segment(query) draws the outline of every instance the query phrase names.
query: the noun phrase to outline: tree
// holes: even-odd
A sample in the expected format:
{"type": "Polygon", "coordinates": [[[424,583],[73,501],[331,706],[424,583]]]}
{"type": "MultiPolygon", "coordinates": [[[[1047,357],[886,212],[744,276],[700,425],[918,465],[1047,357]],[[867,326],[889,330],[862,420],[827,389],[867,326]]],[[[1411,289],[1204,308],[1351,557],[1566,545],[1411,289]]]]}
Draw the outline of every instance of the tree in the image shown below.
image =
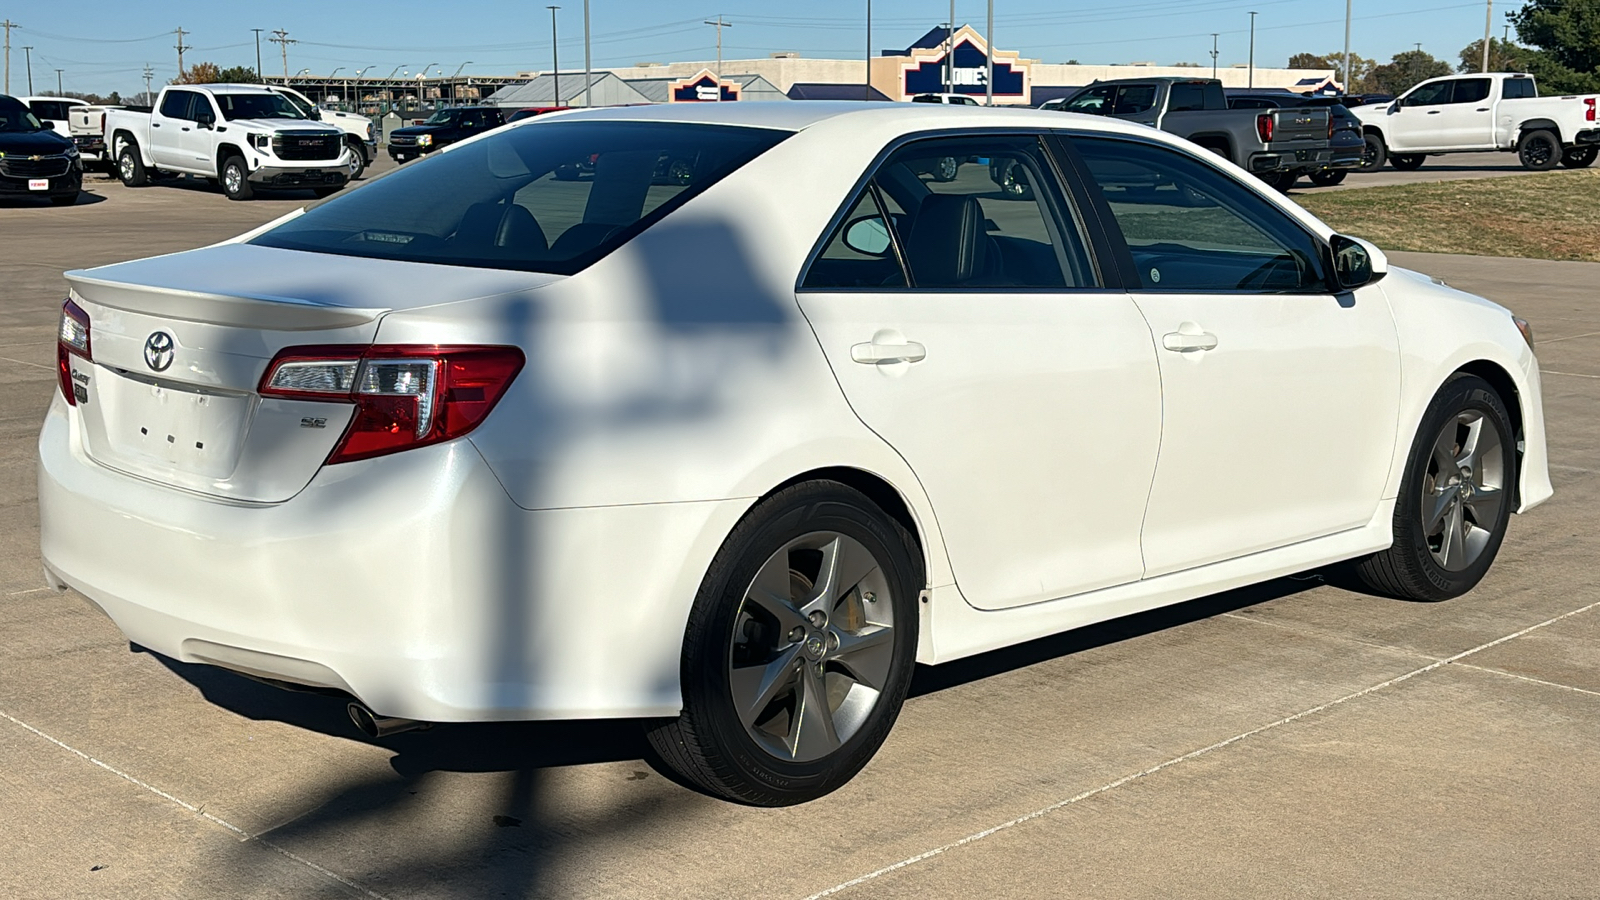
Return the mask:
{"type": "Polygon", "coordinates": [[[1389,63],[1374,67],[1372,75],[1373,88],[1378,92],[1399,95],[1425,80],[1451,74],[1453,70],[1449,63],[1434,57],[1425,51],[1414,50],[1397,53],[1389,63]]]}
{"type": "Polygon", "coordinates": [[[1516,27],[1519,40],[1547,52],[1554,62],[1578,74],[1591,75],[1600,73],[1600,0],[1528,0],[1523,7],[1507,16],[1516,27]]]}
{"type": "Polygon", "coordinates": [[[173,84],[208,84],[221,82],[219,67],[213,62],[197,62],[187,70],[180,72],[179,76],[169,83],[173,84]]]}
{"type": "MultiPolygon", "coordinates": [[[[1528,72],[1530,49],[1500,40],[1490,39],[1489,72],[1528,72]]],[[[1480,38],[1466,46],[1460,53],[1459,73],[1475,73],[1480,71],[1483,59],[1483,42],[1480,38]]]]}
{"type": "Polygon", "coordinates": [[[222,83],[261,83],[262,79],[252,67],[242,66],[234,66],[220,70],[218,80],[222,83]]]}

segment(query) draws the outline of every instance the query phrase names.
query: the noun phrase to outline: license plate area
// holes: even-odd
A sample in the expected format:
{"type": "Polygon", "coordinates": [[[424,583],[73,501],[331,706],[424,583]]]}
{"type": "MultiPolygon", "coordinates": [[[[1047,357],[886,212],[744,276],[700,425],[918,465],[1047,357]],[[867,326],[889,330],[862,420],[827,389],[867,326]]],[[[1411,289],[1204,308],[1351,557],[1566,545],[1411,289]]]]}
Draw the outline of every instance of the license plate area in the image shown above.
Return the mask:
{"type": "Polygon", "coordinates": [[[40,179],[28,179],[28,189],[31,191],[45,191],[49,189],[49,179],[38,178],[40,179]]]}
{"type": "Polygon", "coordinates": [[[197,389],[191,386],[135,377],[122,371],[99,366],[92,381],[92,400],[84,406],[86,416],[99,418],[100,429],[90,428],[91,454],[117,466],[153,476],[191,475],[207,479],[225,479],[235,470],[254,407],[254,395],[197,389]],[[99,448],[93,447],[95,430],[104,443],[99,448]]]}

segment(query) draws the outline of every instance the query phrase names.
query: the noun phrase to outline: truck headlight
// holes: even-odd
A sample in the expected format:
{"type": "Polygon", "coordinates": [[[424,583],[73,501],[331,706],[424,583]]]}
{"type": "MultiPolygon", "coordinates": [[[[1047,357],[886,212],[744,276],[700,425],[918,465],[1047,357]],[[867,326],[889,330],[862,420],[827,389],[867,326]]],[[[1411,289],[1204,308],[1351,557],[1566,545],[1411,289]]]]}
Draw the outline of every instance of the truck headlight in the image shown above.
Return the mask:
{"type": "Polygon", "coordinates": [[[433,136],[430,134],[423,134],[418,137],[417,144],[420,147],[425,147],[433,145],[433,136]]]}
{"type": "Polygon", "coordinates": [[[375,125],[370,121],[368,121],[366,127],[366,140],[369,142],[373,141],[375,137],[375,125]]]}
{"type": "Polygon", "coordinates": [[[249,136],[250,144],[259,151],[264,151],[270,146],[271,140],[271,135],[258,133],[254,133],[249,136]]]}

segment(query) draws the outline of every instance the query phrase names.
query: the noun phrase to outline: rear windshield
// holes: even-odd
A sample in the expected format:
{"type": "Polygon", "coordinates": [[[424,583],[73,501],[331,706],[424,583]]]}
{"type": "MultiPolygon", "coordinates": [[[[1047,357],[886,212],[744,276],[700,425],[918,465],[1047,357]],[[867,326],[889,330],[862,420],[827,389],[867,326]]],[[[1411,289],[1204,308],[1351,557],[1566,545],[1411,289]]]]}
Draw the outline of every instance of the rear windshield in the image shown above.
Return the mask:
{"type": "Polygon", "coordinates": [[[572,274],[593,263],[699,193],[787,137],[791,132],[700,124],[545,120],[504,131],[415,163],[316,208],[252,240],[252,244],[294,250],[429,263],[572,274]]]}

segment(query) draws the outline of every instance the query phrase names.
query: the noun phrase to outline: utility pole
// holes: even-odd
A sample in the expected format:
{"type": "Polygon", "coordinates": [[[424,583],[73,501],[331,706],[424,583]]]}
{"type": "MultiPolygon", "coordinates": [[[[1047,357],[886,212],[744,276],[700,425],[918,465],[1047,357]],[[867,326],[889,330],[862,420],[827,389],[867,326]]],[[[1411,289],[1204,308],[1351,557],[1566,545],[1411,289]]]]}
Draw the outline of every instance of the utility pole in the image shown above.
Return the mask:
{"type": "Polygon", "coordinates": [[[258,28],[253,28],[255,39],[256,61],[256,66],[255,73],[258,78],[263,78],[262,71],[262,64],[260,44],[261,40],[260,36],[264,29],[258,28]]]}
{"type": "Polygon", "coordinates": [[[871,92],[872,30],[872,15],[871,0],[866,0],[866,63],[863,100],[871,101],[871,92]]]}
{"type": "Polygon", "coordinates": [[[1247,86],[1253,89],[1254,59],[1254,40],[1256,16],[1259,14],[1255,11],[1250,11],[1250,29],[1247,86]]]}
{"type": "Polygon", "coordinates": [[[64,89],[62,79],[63,69],[57,67],[56,71],[58,78],[58,90],[57,97],[64,97],[64,89]]]}
{"type": "Polygon", "coordinates": [[[30,95],[34,93],[31,71],[31,52],[32,46],[24,46],[23,49],[25,53],[26,66],[28,85],[28,92],[30,95]]]}
{"type": "Polygon", "coordinates": [[[546,6],[551,12],[552,36],[552,51],[554,87],[554,99],[553,106],[562,106],[559,88],[559,65],[557,23],[557,10],[561,7],[554,5],[546,6]]]}
{"type": "Polygon", "coordinates": [[[590,38],[590,21],[589,0],[584,0],[584,45],[585,67],[585,80],[583,94],[583,107],[588,108],[592,105],[590,92],[592,84],[591,49],[590,38]]]}
{"type": "Polygon", "coordinates": [[[945,86],[946,92],[953,92],[954,82],[954,24],[955,0],[950,0],[949,21],[947,32],[947,51],[946,55],[947,73],[945,86]]]}
{"type": "Polygon", "coordinates": [[[720,13],[715,21],[708,20],[703,23],[716,26],[717,40],[717,101],[721,102],[722,90],[722,49],[721,30],[726,27],[732,27],[732,23],[724,21],[720,13]]]}
{"type": "Polygon", "coordinates": [[[1481,73],[1489,73],[1490,57],[1490,47],[1492,39],[1492,20],[1493,0],[1487,0],[1486,7],[1486,20],[1482,59],[1482,66],[1481,73]]]}
{"type": "Polygon", "coordinates": [[[147,64],[143,70],[143,78],[146,86],[145,97],[147,103],[153,106],[153,96],[151,90],[151,81],[154,73],[152,67],[147,64]]]}
{"type": "Polygon", "coordinates": [[[286,30],[280,28],[271,32],[272,36],[268,41],[280,44],[283,68],[283,76],[285,85],[289,84],[289,77],[287,65],[287,47],[291,44],[298,43],[297,39],[290,39],[286,30]]]}
{"type": "Polygon", "coordinates": [[[1218,44],[1219,33],[1212,33],[1213,41],[1213,47],[1210,53],[1213,63],[1213,80],[1217,79],[1219,49],[1218,44]]]}
{"type": "Polygon", "coordinates": [[[989,0],[987,11],[986,36],[986,106],[993,107],[993,75],[994,71],[993,56],[994,51],[993,32],[993,23],[994,17],[993,0],[989,0]]]}
{"type": "Polygon", "coordinates": [[[1352,15],[1352,6],[1353,0],[1346,0],[1346,10],[1344,40],[1344,91],[1347,95],[1351,90],[1351,62],[1350,39],[1352,15]]]}
{"type": "Polygon", "coordinates": [[[11,30],[20,26],[6,19],[0,25],[5,30],[4,45],[4,93],[10,96],[10,68],[11,30]]]}
{"type": "Polygon", "coordinates": [[[180,79],[185,74],[184,59],[184,51],[190,48],[184,44],[183,39],[186,33],[184,29],[177,27],[174,32],[177,36],[178,41],[175,47],[177,51],[179,74],[180,79]]]}

